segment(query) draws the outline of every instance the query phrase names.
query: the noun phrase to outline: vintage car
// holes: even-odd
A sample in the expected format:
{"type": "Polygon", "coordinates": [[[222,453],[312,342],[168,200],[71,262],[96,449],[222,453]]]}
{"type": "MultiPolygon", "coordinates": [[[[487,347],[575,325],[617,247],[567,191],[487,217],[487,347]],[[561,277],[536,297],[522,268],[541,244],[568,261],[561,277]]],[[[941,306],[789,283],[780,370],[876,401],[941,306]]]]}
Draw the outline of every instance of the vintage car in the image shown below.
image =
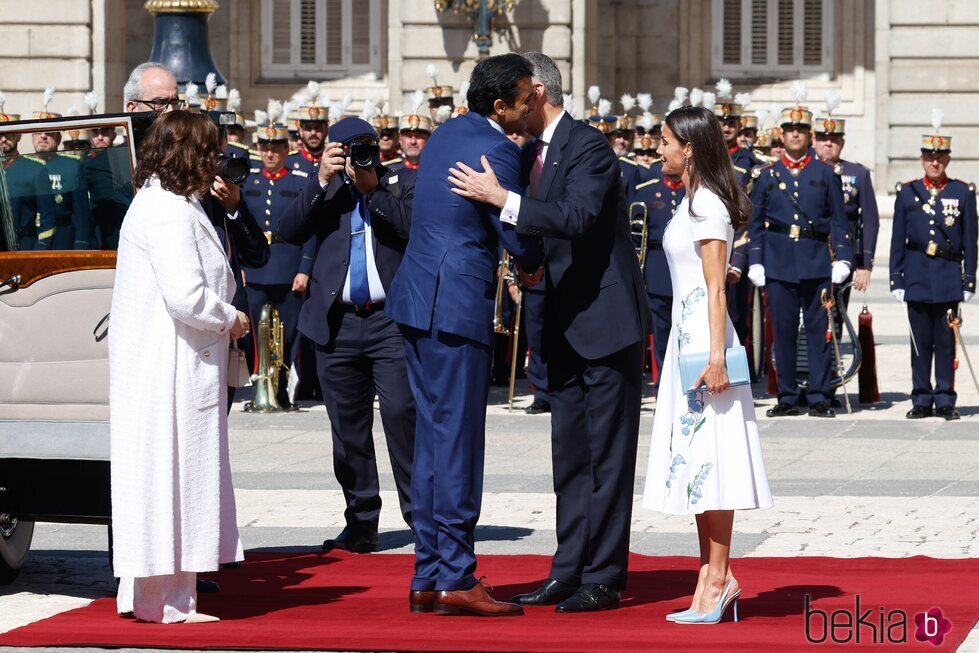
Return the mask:
{"type": "Polygon", "coordinates": [[[12,582],[28,555],[36,521],[108,524],[110,520],[108,328],[119,228],[133,195],[131,181],[135,159],[135,144],[153,114],[120,114],[0,123],[0,584],[12,582]],[[58,137],[57,150],[45,152],[58,137]],[[64,151],[65,144],[79,149],[64,151]]]}

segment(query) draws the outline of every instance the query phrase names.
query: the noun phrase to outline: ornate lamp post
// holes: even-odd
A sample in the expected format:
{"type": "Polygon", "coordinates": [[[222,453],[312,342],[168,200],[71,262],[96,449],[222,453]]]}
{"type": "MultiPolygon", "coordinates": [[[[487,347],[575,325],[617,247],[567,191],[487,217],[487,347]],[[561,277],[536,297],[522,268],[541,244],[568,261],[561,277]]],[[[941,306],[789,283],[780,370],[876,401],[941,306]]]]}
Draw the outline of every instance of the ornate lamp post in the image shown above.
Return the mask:
{"type": "Polygon", "coordinates": [[[181,87],[190,82],[203,86],[208,74],[214,72],[220,85],[227,82],[213,60],[209,46],[207,22],[210,16],[219,6],[215,0],[147,0],[143,6],[155,16],[153,48],[150,57],[151,61],[163,63],[173,71],[181,87]]]}
{"type": "Polygon", "coordinates": [[[435,0],[435,7],[438,12],[445,12],[451,10],[456,14],[465,13],[473,25],[474,37],[478,47],[480,59],[489,56],[492,43],[492,30],[494,16],[504,16],[507,11],[511,11],[516,3],[516,0],[435,0]]]}

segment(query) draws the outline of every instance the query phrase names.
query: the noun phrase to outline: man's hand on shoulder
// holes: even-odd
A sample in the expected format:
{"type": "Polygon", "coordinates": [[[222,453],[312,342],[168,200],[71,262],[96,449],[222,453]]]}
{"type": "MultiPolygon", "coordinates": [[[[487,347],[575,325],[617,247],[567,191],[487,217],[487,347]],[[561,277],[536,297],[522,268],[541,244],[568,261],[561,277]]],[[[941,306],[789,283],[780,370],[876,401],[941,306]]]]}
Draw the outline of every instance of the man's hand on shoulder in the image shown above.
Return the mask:
{"type": "Polygon", "coordinates": [[[485,154],[480,159],[485,172],[479,172],[461,162],[457,162],[455,168],[450,168],[449,182],[453,184],[452,192],[465,198],[484,203],[503,209],[506,204],[509,192],[501,186],[485,154]]]}

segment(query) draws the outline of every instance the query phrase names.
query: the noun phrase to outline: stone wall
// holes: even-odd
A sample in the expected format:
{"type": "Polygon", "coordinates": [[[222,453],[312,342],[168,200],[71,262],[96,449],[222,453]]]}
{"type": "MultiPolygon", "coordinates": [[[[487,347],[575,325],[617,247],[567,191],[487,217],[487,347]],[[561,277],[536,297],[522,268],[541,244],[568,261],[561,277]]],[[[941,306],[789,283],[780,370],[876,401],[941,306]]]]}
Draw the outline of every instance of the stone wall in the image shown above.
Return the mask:
{"type": "Polygon", "coordinates": [[[943,108],[945,113],[945,128],[941,131],[953,137],[953,161],[949,168],[949,175],[971,181],[979,180],[979,125],[975,111],[979,103],[979,16],[976,12],[976,3],[968,0],[935,0],[928,2],[909,0],[878,0],[878,69],[886,70],[886,85],[882,85],[879,106],[878,159],[887,169],[888,184],[922,176],[922,171],[918,160],[921,135],[931,133],[931,108],[943,108]]]}

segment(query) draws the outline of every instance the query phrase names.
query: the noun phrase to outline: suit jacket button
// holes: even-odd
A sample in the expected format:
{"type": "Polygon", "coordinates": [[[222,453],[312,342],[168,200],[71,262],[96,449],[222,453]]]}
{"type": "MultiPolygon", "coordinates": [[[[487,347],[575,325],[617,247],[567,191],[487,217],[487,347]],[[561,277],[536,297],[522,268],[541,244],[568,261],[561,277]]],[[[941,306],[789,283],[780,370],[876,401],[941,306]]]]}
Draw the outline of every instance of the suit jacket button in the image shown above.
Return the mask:
{"type": "Polygon", "coordinates": [[[334,291],[331,291],[331,295],[335,296],[336,294],[336,290],[332,290],[334,291]]]}

